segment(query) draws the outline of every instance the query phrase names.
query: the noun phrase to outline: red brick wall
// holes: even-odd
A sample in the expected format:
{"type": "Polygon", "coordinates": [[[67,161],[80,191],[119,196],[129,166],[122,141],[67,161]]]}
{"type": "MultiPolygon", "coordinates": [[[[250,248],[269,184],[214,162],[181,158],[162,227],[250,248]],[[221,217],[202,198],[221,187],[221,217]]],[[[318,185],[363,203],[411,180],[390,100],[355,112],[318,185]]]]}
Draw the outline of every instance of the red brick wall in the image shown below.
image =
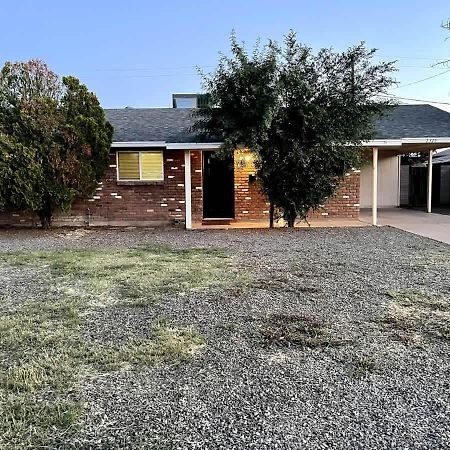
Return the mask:
{"type": "Polygon", "coordinates": [[[235,220],[257,220],[264,219],[269,217],[269,204],[266,198],[262,192],[258,181],[250,181],[250,177],[255,175],[255,169],[251,155],[247,152],[235,152],[234,174],[235,190],[235,220]]]}
{"type": "MultiPolygon", "coordinates": [[[[249,182],[249,176],[255,174],[255,169],[252,160],[246,160],[247,153],[236,152],[235,157],[235,216],[236,220],[255,220],[268,219],[269,213],[269,204],[260,189],[257,181],[249,182]]],[[[324,218],[328,217],[345,218],[359,218],[360,178],[359,171],[354,171],[346,174],[342,183],[335,195],[327,200],[322,208],[310,214],[310,218],[324,218]]]]}
{"type": "Polygon", "coordinates": [[[111,153],[110,160],[110,166],[103,180],[94,196],[86,201],[77,202],[74,206],[71,214],[77,211],[86,214],[88,208],[90,213],[90,225],[97,225],[126,222],[131,223],[170,223],[176,221],[184,221],[185,214],[184,171],[184,150],[164,151],[164,182],[126,182],[117,180],[116,155],[111,153]]]}
{"type": "MultiPolygon", "coordinates": [[[[116,170],[116,156],[113,152],[110,157],[110,166],[92,198],[77,201],[70,212],[65,214],[55,214],[54,225],[150,225],[184,222],[185,216],[184,171],[184,150],[164,151],[164,181],[155,183],[123,182],[117,181],[116,170]]],[[[247,160],[245,153],[235,153],[235,217],[237,221],[268,219],[269,207],[257,181],[249,182],[249,176],[255,174],[252,160],[247,160]]],[[[328,200],[322,209],[311,214],[313,218],[324,217],[359,218],[359,170],[346,175],[342,185],[333,197],[328,200]]],[[[193,222],[200,222],[203,217],[202,166],[202,152],[198,150],[191,151],[192,216],[193,222]]],[[[0,225],[30,225],[39,223],[37,218],[22,212],[0,213],[0,225]]]]}
{"type": "MultiPolygon", "coordinates": [[[[164,182],[122,182],[117,180],[116,163],[116,153],[110,153],[110,165],[102,181],[91,198],[77,201],[69,213],[56,213],[54,219],[54,225],[155,225],[180,221],[184,222],[185,214],[184,169],[184,150],[164,151],[164,182]]],[[[0,214],[0,224],[17,224],[30,225],[38,222],[37,218],[21,212],[0,214]]]]}
{"type": "Polygon", "coordinates": [[[352,218],[359,218],[360,186],[360,171],[358,170],[346,174],[342,183],[334,195],[325,202],[324,207],[310,215],[311,218],[327,217],[352,218]]]}

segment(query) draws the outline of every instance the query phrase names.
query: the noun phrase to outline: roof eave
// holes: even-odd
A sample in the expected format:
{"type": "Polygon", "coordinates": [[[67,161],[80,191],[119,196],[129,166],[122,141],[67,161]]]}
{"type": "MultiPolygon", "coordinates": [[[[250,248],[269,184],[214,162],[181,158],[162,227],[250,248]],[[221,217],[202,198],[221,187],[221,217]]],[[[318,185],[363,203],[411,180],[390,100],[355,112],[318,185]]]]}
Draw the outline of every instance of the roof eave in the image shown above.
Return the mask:
{"type": "Polygon", "coordinates": [[[173,143],[162,141],[114,141],[111,146],[113,148],[160,148],[162,147],[168,150],[214,150],[219,148],[222,144],[218,142],[216,143],[173,143]]]}

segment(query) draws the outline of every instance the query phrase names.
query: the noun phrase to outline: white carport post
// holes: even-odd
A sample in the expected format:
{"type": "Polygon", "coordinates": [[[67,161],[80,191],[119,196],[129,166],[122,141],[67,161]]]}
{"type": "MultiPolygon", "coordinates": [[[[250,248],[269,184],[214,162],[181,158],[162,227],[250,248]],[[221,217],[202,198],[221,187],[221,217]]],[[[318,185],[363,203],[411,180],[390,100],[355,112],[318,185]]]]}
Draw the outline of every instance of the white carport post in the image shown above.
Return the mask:
{"type": "Polygon", "coordinates": [[[377,226],[377,201],[378,179],[378,148],[374,147],[372,151],[373,152],[372,157],[372,214],[372,225],[377,226]]]}
{"type": "Polygon", "coordinates": [[[432,211],[432,186],[433,164],[433,152],[434,151],[430,150],[428,155],[427,180],[427,213],[431,213],[432,211]]]}
{"type": "Polygon", "coordinates": [[[189,150],[185,150],[184,155],[185,182],[185,225],[186,229],[192,229],[192,204],[191,181],[191,159],[189,150]]]}

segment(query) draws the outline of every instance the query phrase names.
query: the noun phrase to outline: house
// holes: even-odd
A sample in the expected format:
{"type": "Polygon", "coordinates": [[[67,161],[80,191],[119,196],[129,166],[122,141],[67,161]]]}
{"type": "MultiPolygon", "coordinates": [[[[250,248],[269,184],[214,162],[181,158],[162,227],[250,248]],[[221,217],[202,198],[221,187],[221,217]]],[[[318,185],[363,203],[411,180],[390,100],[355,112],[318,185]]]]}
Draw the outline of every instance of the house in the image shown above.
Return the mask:
{"type": "MultiPolygon", "coordinates": [[[[220,142],[197,142],[190,128],[193,124],[192,108],[106,109],[107,118],[114,127],[114,139],[111,150],[109,168],[91,198],[77,201],[70,212],[55,216],[55,225],[148,225],[179,224],[191,228],[196,224],[210,224],[243,223],[268,220],[269,206],[258,185],[251,152],[243,150],[236,151],[233,159],[223,161],[212,157],[220,142]]],[[[360,169],[347,173],[335,195],[327,200],[321,209],[313,213],[314,217],[358,219],[360,208],[372,208],[372,223],[377,224],[377,207],[395,207],[400,205],[400,154],[428,151],[431,159],[433,150],[450,146],[450,114],[429,105],[399,105],[376,124],[376,138],[364,144],[369,162],[360,169]]],[[[38,220],[23,212],[0,213],[0,224],[29,224],[38,220]]],[[[431,211],[432,174],[429,170],[427,210],[431,211]]],[[[181,93],[179,103],[188,104],[187,97],[181,93]]]]}

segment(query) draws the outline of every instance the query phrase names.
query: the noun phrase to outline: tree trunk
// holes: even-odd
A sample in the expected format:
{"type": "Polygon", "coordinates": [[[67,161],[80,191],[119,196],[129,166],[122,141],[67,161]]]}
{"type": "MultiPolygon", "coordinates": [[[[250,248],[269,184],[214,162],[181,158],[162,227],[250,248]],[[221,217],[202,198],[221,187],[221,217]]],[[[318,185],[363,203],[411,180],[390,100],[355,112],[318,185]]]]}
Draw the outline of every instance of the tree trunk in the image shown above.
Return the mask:
{"type": "Polygon", "coordinates": [[[273,228],[274,226],[274,203],[272,202],[270,202],[270,206],[269,215],[270,216],[269,221],[269,228],[273,228]]]}
{"type": "Polygon", "coordinates": [[[286,221],[289,228],[293,228],[295,224],[295,222],[297,215],[295,210],[285,210],[284,213],[284,217],[286,221]]]}
{"type": "Polygon", "coordinates": [[[47,229],[51,228],[52,222],[52,216],[53,208],[52,208],[50,200],[46,200],[44,205],[42,209],[38,211],[38,215],[40,219],[42,228],[47,229]]]}

